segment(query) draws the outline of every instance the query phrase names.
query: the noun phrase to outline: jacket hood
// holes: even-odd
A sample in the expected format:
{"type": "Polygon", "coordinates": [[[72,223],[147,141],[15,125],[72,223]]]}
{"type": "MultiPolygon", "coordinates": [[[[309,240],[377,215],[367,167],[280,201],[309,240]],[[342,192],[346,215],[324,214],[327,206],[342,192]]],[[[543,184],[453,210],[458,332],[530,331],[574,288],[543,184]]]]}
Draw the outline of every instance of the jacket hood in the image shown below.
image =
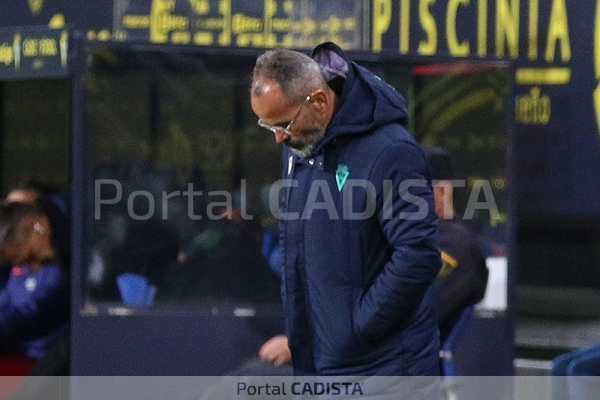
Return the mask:
{"type": "Polygon", "coordinates": [[[390,85],[368,70],[349,60],[342,49],[330,41],[316,46],[311,55],[318,64],[327,83],[338,96],[339,102],[322,141],[317,146],[316,151],[325,144],[342,135],[367,134],[382,126],[392,123],[406,124],[408,120],[408,113],[405,99],[390,85]]]}

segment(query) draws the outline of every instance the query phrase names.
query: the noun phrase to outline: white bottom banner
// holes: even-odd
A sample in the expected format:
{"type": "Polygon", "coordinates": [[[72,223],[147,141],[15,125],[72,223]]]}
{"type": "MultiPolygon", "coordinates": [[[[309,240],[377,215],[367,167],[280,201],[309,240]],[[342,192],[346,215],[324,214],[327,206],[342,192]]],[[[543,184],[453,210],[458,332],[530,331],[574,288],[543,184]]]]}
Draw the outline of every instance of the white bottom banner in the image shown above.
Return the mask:
{"type": "Polygon", "coordinates": [[[600,377],[561,377],[539,376],[497,377],[364,377],[346,376],[324,377],[260,376],[201,376],[197,377],[181,376],[159,376],[107,377],[75,376],[71,377],[0,377],[0,388],[17,387],[11,395],[0,389],[0,399],[19,400],[113,400],[117,399],[132,400],[166,399],[171,400],[191,400],[326,399],[410,399],[487,400],[494,399],[537,400],[600,399],[600,377]]]}

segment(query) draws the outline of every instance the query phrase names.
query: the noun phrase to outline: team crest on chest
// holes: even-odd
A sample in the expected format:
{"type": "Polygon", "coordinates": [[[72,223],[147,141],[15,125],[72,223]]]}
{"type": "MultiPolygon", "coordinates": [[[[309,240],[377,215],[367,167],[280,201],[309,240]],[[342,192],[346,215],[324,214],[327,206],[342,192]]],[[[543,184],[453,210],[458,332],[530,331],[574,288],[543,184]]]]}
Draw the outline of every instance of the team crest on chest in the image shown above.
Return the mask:
{"type": "Polygon", "coordinates": [[[343,164],[339,164],[336,171],[336,180],[337,186],[339,191],[341,191],[350,173],[348,166],[347,166],[343,164]]]}

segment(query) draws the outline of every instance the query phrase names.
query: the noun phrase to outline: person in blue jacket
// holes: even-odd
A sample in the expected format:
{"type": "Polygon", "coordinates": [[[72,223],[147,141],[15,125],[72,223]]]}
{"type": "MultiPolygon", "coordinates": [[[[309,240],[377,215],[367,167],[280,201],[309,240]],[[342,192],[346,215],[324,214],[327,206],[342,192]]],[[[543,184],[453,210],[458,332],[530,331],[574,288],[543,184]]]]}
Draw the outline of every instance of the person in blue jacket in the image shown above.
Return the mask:
{"type": "Polygon", "coordinates": [[[0,259],[13,265],[6,287],[0,293],[0,352],[23,352],[34,358],[41,358],[49,347],[68,336],[70,313],[70,287],[68,279],[62,267],[57,261],[57,252],[53,244],[52,233],[49,217],[38,204],[14,202],[0,205],[0,259]]]}
{"type": "Polygon", "coordinates": [[[279,218],[283,261],[282,286],[286,330],[292,355],[294,375],[439,375],[439,336],[431,286],[442,265],[436,241],[436,217],[427,163],[420,145],[406,129],[407,111],[405,100],[388,84],[366,69],[349,60],[337,45],[329,42],[318,46],[310,57],[300,52],[282,49],[269,50],[257,58],[250,91],[252,109],[259,118],[258,125],[271,131],[276,141],[283,144],[283,179],[272,193],[270,205],[279,218]]]}

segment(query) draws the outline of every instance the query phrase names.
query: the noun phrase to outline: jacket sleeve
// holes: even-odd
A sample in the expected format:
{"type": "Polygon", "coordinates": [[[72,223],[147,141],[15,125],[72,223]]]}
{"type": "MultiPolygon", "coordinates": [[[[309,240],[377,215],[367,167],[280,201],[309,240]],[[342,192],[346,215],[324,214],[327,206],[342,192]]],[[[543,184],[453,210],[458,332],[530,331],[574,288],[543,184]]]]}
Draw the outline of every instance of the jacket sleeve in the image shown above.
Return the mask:
{"type": "Polygon", "coordinates": [[[441,227],[438,235],[440,249],[456,259],[457,265],[449,275],[437,278],[434,284],[439,301],[437,303],[437,312],[440,323],[440,329],[444,338],[465,308],[480,301],[484,296],[488,279],[488,272],[484,255],[476,238],[467,227],[460,223],[453,221],[449,221],[446,228],[441,227]]]}
{"type": "Polygon", "coordinates": [[[391,255],[389,260],[365,292],[354,312],[354,329],[357,334],[369,340],[377,340],[386,335],[401,323],[410,314],[418,308],[425,295],[441,268],[441,261],[436,239],[436,215],[428,169],[422,150],[416,144],[409,142],[401,142],[384,150],[377,160],[370,176],[370,180],[377,188],[377,217],[379,225],[391,248],[391,255]]]}
{"type": "Polygon", "coordinates": [[[11,301],[8,295],[8,286],[0,295],[0,342],[3,348],[9,348],[17,344],[49,333],[68,322],[70,313],[70,289],[60,270],[58,268],[48,271],[35,289],[26,300],[17,304],[11,301]]]}

